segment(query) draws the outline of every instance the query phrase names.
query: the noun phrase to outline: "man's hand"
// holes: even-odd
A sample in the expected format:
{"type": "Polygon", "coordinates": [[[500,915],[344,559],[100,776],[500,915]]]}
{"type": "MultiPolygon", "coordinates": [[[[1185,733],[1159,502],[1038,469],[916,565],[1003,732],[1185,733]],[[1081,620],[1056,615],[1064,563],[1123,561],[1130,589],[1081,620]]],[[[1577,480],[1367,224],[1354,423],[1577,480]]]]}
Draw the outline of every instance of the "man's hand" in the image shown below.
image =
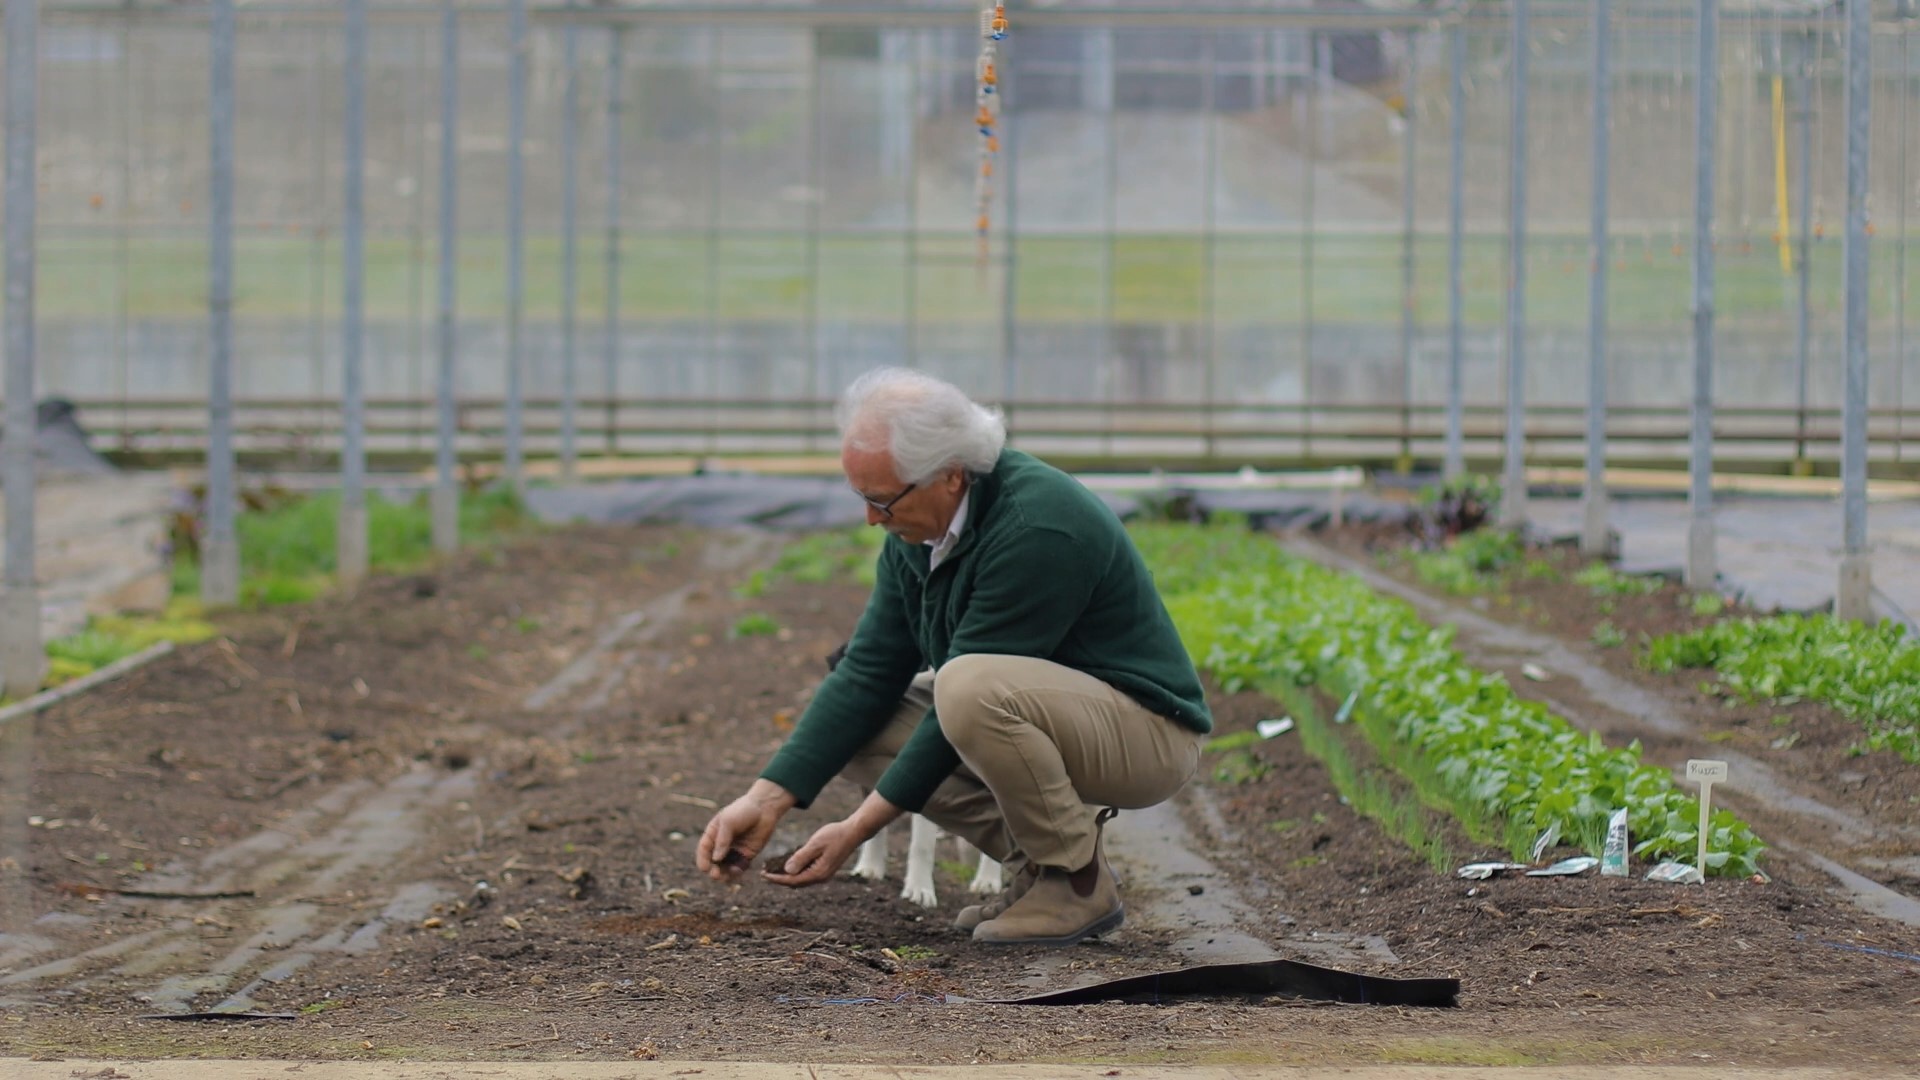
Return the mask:
{"type": "Polygon", "coordinates": [[[816,884],[831,879],[858,848],[903,812],[876,792],[872,792],[849,818],[822,827],[776,871],[771,869],[762,871],[769,882],[796,888],[816,884]]]}
{"type": "Polygon", "coordinates": [[[782,873],[768,868],[762,872],[768,881],[790,887],[799,888],[830,880],[861,845],[871,838],[871,833],[863,834],[850,819],[830,823],[820,828],[788,859],[782,873]]]}
{"type": "Polygon", "coordinates": [[[780,818],[796,804],[795,798],[783,788],[764,779],[755,782],[748,792],[717,812],[709,821],[696,848],[696,863],[699,869],[717,881],[737,880],[769,841],[780,818]]]}

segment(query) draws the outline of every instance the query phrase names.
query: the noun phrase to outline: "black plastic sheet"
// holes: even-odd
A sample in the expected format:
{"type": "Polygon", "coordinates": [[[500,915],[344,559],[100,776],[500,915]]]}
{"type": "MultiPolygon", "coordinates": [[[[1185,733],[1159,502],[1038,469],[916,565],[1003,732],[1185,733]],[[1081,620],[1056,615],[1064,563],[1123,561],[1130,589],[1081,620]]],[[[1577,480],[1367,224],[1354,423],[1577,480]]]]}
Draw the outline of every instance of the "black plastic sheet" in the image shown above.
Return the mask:
{"type": "Polygon", "coordinates": [[[1261,962],[1207,965],[1131,977],[1023,998],[987,1001],[982,1003],[1022,1005],[1077,1005],[1110,1002],[1161,1004],[1197,999],[1256,996],[1282,996],[1356,1004],[1428,1007],[1456,1007],[1460,984],[1458,979],[1438,978],[1396,979],[1341,971],[1290,960],[1280,959],[1261,962]]]}

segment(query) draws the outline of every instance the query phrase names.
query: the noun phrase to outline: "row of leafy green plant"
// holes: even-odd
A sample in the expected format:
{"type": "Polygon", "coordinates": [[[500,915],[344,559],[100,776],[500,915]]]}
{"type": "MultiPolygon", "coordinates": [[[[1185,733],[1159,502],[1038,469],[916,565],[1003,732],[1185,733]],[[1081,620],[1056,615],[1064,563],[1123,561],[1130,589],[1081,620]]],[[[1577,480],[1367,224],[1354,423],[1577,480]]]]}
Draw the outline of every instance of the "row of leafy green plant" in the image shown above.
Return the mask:
{"type": "MultiPolygon", "coordinates": [[[[240,607],[257,608],[310,602],[331,589],[337,569],[339,493],[325,492],[306,496],[287,495],[237,515],[235,526],[241,568],[240,607]]],[[[376,492],[367,497],[369,568],[378,573],[404,573],[427,565],[433,558],[431,512],[426,493],[404,500],[387,499],[376,492]]],[[[502,486],[462,493],[459,505],[459,532],[463,546],[488,542],[525,525],[528,520],[522,499],[510,488],[502,486]]],[[[174,591],[177,596],[199,595],[200,567],[194,545],[180,543],[180,529],[176,528],[174,591]]]]}
{"type": "Polygon", "coordinates": [[[1644,666],[1659,673],[1684,669],[1713,669],[1725,687],[1742,696],[1786,706],[1805,699],[1825,703],[1864,727],[1864,736],[1853,748],[1856,753],[1889,749],[1910,763],[1920,763],[1920,644],[1897,622],[1871,624],[1819,615],[1785,614],[1762,618],[1727,619],[1689,632],[1664,635],[1650,640],[1640,658],[1644,666]]]}
{"type": "MultiPolygon", "coordinates": [[[[1667,771],[1641,762],[1638,744],[1609,748],[1595,735],[1578,731],[1543,705],[1516,696],[1501,675],[1473,669],[1451,646],[1453,630],[1427,625],[1409,604],[1375,593],[1359,579],[1289,556],[1268,539],[1233,527],[1139,525],[1133,531],[1191,653],[1229,691],[1252,687],[1282,699],[1310,687],[1343,702],[1341,713],[1358,726],[1381,760],[1404,776],[1425,802],[1446,808],[1477,841],[1501,843],[1515,860],[1526,857],[1533,837],[1552,827],[1598,856],[1610,813],[1624,807],[1640,858],[1692,860],[1697,843],[1698,803],[1675,787],[1667,771]]],[[[1744,822],[1722,809],[1709,822],[1707,872],[1743,876],[1754,873],[1764,846],[1744,822]]]]}
{"type": "MultiPolygon", "coordinates": [[[[336,551],[339,498],[336,492],[305,496],[286,493],[255,501],[235,518],[241,568],[240,607],[251,609],[309,602],[331,589],[337,569],[336,551]]],[[[120,614],[93,616],[81,631],[47,642],[48,667],[43,686],[51,687],[76,679],[165,641],[181,645],[206,640],[218,633],[199,600],[200,571],[195,544],[199,522],[191,517],[174,522],[173,596],[159,615],[120,614]]],[[[400,573],[420,568],[432,561],[431,514],[426,496],[398,502],[374,494],[368,500],[370,567],[377,572],[400,573]]],[[[525,525],[528,519],[521,499],[509,488],[464,492],[460,504],[460,531],[463,544],[486,543],[525,525]]]]}
{"type": "Polygon", "coordinates": [[[786,582],[821,584],[837,581],[849,581],[870,587],[874,584],[878,556],[887,534],[878,528],[857,527],[808,533],[785,546],[771,567],[753,571],[733,592],[744,598],[757,598],[769,588],[786,582]]]}

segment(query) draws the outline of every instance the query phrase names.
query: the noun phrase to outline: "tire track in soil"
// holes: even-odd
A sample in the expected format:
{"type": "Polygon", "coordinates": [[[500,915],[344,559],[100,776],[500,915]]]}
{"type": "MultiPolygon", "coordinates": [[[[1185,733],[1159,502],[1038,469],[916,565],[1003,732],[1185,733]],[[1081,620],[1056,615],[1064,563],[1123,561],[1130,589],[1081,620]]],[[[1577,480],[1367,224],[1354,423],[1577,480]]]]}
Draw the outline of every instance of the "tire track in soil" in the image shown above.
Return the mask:
{"type": "MultiPolygon", "coordinates": [[[[1552,683],[1514,683],[1522,694],[1544,701],[1581,728],[1687,745],[1702,742],[1698,728],[1674,712],[1660,696],[1609,672],[1564,642],[1513,626],[1427,594],[1309,538],[1292,534],[1279,541],[1292,554],[1360,577],[1374,590],[1409,602],[1429,621],[1456,626],[1460,651],[1471,663],[1508,671],[1529,660],[1573,681],[1581,693],[1558,692],[1552,683]]],[[[1736,808],[1765,829],[1761,836],[1771,847],[1823,872],[1864,912],[1920,927],[1920,899],[1875,880],[1870,874],[1895,868],[1875,851],[1912,850],[1920,843],[1920,831],[1893,824],[1877,825],[1783,782],[1765,763],[1731,748],[1715,747],[1712,756],[1727,761],[1739,780],[1717,792],[1719,800],[1736,808]]]]}
{"type": "MultiPolygon", "coordinates": [[[[254,1007],[253,994],[330,955],[350,956],[373,952],[389,926],[416,924],[453,896],[440,885],[406,878],[444,813],[476,792],[488,763],[478,758],[457,772],[421,764],[382,785],[351,779],[323,792],[287,819],[203,856],[190,866],[174,864],[143,876],[129,889],[184,898],[149,900],[170,909],[166,925],[0,976],[0,1006],[20,1006],[100,988],[145,1003],[156,1013],[243,1011],[254,1007]],[[209,929],[240,942],[210,959],[205,955],[209,929]],[[367,917],[361,891],[371,884],[387,897],[376,913],[367,917]],[[346,903],[356,910],[345,918],[330,917],[326,909],[346,903]],[[239,894],[207,902],[192,898],[212,894],[239,894]],[[256,896],[285,897],[262,904],[256,896]]],[[[549,732],[562,738],[593,710],[604,706],[632,666],[650,655],[649,645],[674,626],[704,583],[697,577],[614,619],[584,652],[521,701],[523,713],[572,714],[549,732]],[[577,704],[569,705],[583,687],[592,687],[577,704]]],[[[766,532],[741,530],[709,543],[701,552],[701,569],[716,573],[733,572],[777,550],[777,539],[766,532]]],[[[21,935],[1,943],[0,970],[59,949],[48,937],[21,935]]],[[[481,740],[498,731],[483,725],[474,735],[481,740]]]]}

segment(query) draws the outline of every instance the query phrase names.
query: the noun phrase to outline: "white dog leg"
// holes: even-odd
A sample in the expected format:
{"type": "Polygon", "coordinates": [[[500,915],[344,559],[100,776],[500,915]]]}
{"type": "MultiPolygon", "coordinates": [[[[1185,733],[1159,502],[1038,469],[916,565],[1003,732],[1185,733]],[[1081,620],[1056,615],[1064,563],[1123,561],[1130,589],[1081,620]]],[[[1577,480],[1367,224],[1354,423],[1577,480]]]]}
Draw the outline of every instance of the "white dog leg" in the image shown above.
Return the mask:
{"type": "Polygon", "coordinates": [[[849,872],[853,877],[871,880],[881,880],[885,879],[888,856],[888,828],[883,827],[875,836],[861,846],[856,864],[849,872]]]}
{"type": "Polygon", "coordinates": [[[998,893],[1003,887],[1003,877],[1001,864],[984,853],[978,851],[965,841],[955,838],[964,861],[970,851],[978,853],[978,860],[976,873],[969,886],[969,891],[980,894],[998,893]]]}
{"type": "Polygon", "coordinates": [[[924,907],[934,907],[938,903],[934,880],[934,873],[937,841],[942,834],[938,827],[917,813],[912,819],[911,835],[902,898],[924,907]]]}

